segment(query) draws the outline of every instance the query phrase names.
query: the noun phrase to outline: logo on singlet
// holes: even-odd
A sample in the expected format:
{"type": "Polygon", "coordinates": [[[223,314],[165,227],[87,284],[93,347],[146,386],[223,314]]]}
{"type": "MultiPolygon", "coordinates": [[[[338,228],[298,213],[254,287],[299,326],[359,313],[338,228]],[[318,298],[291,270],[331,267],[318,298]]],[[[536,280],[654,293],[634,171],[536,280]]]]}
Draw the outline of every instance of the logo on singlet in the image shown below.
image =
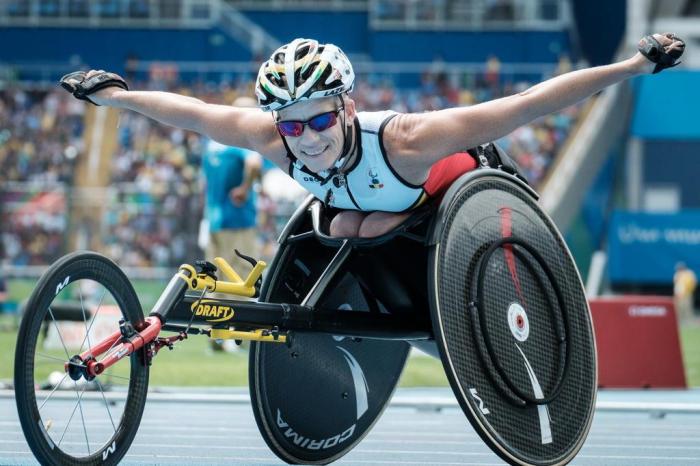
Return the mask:
{"type": "Polygon", "coordinates": [[[368,186],[372,189],[380,189],[384,187],[384,184],[379,180],[377,171],[375,167],[371,167],[368,171],[369,182],[368,186]]]}

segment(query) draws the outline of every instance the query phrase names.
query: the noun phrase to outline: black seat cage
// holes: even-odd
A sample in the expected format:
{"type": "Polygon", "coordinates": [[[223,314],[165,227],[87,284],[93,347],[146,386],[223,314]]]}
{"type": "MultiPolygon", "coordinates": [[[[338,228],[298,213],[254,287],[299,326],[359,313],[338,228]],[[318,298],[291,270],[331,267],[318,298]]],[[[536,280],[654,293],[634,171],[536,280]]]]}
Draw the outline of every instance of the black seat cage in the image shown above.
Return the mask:
{"type": "Polygon", "coordinates": [[[516,177],[500,170],[485,168],[467,173],[454,182],[442,198],[419,208],[400,225],[388,233],[375,238],[352,238],[332,237],[324,231],[330,220],[321,202],[312,196],[308,197],[294,213],[280,235],[278,253],[275,257],[264,280],[259,302],[207,298],[208,305],[233,309],[232,317],[225,321],[212,322],[195,315],[200,297],[190,294],[168,314],[167,328],[176,329],[192,320],[193,324],[224,328],[232,326],[239,328],[267,328],[276,327],[283,331],[316,332],[386,339],[419,340],[433,338],[428,308],[427,263],[428,252],[436,243],[444,224],[443,218],[453,199],[468,185],[478,178],[495,176],[504,178],[516,184],[537,199],[535,191],[516,177]],[[308,241],[331,250],[332,254],[313,284],[300,301],[283,303],[266,302],[271,289],[285,278],[286,272],[282,266],[289,262],[285,256],[294,246],[308,241]],[[329,289],[358,257],[363,261],[370,261],[365,268],[370,277],[361,277],[366,273],[355,266],[353,272],[364,288],[385,305],[391,312],[340,312],[336,309],[324,308],[323,299],[329,289]],[[401,251],[390,253],[388,257],[401,259],[402,264],[387,264],[380,253],[395,247],[401,251]]]}

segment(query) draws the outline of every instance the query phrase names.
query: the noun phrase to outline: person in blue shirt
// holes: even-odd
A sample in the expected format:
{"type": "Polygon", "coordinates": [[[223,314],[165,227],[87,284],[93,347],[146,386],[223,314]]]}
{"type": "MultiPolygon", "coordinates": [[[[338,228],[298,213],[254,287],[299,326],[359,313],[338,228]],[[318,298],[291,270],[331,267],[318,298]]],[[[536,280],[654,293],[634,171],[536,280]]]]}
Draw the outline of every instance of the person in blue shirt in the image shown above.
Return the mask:
{"type": "MultiPolygon", "coordinates": [[[[208,239],[205,252],[207,260],[211,260],[215,257],[224,257],[242,277],[251,271],[251,265],[234,254],[234,249],[238,249],[241,253],[255,258],[259,256],[257,234],[257,219],[256,196],[252,186],[260,174],[262,158],[257,152],[237,147],[225,146],[210,139],[203,154],[202,171],[206,184],[205,195],[206,195],[204,216],[208,225],[208,239]]],[[[255,100],[248,97],[239,97],[233,104],[238,107],[255,106],[255,100]]]]}

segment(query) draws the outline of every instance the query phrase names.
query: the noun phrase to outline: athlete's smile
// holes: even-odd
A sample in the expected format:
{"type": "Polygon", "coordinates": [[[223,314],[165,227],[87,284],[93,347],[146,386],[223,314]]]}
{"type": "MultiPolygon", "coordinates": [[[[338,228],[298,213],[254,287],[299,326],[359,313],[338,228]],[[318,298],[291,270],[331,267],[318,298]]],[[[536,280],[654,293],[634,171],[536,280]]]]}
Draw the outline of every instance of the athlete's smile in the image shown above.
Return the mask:
{"type": "Polygon", "coordinates": [[[303,150],[302,148],[302,153],[307,156],[314,157],[321,155],[324,152],[328,149],[329,145],[326,145],[322,150],[318,151],[308,150],[303,150]]]}

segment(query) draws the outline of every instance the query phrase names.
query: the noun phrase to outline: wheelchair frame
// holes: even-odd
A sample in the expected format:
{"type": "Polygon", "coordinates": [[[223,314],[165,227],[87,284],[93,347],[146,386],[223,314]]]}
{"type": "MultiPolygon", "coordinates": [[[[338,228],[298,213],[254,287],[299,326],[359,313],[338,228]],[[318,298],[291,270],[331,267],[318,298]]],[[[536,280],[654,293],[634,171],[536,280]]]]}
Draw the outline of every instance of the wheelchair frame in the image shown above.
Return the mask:
{"type": "MultiPolygon", "coordinates": [[[[410,249],[403,249],[407,243],[426,253],[421,260],[414,260],[420,266],[435,262],[448,213],[471,181],[484,177],[506,179],[536,201],[538,194],[517,177],[500,170],[482,167],[461,177],[448,189],[436,210],[434,204],[421,207],[400,226],[387,234],[373,239],[331,237],[323,232],[327,223],[322,204],[311,196],[297,209],[279,237],[280,249],[264,282],[261,277],[267,264],[255,260],[253,269],[247,277],[241,278],[223,258],[215,258],[213,263],[183,264],[169,282],[147,318],[134,324],[122,320],[117,331],[80,354],[73,355],[64,365],[65,371],[75,382],[82,378],[90,381],[121,360],[130,356],[148,366],[161,348],[170,347],[192,335],[207,335],[211,338],[292,345],[296,335],[321,334],[350,337],[358,341],[365,339],[404,341],[418,346],[424,343],[435,346],[435,356],[445,361],[443,340],[438,354],[435,335],[434,309],[433,300],[436,296],[436,276],[425,267],[418,273],[402,267],[395,282],[379,280],[380,288],[399,288],[395,290],[377,290],[376,276],[366,284],[351,261],[357,259],[352,252],[370,249],[376,256],[374,266],[387,257],[395,257],[399,248],[400,266],[410,261],[410,249]],[[317,254],[329,257],[328,263],[314,272],[314,280],[301,287],[298,303],[251,301],[205,296],[207,292],[244,297],[260,297],[271,299],[283,277],[293,245],[311,239],[327,248],[317,254]],[[325,293],[351,270],[362,290],[369,309],[352,309],[359,312],[342,312],[324,302],[325,293]],[[425,283],[424,302],[411,299],[416,296],[410,289],[416,283],[425,283]],[[391,312],[378,312],[377,301],[382,301],[391,312]],[[161,331],[177,332],[174,336],[160,337],[161,331]],[[216,274],[218,269],[223,275],[223,281],[216,274]]],[[[522,464],[498,445],[495,449],[489,436],[477,429],[484,440],[504,459],[522,464]]],[[[480,427],[473,418],[479,417],[466,402],[466,396],[463,392],[460,404],[474,426],[480,427]]],[[[298,462],[304,458],[284,455],[265,438],[276,454],[287,461],[298,462]]],[[[455,394],[459,391],[456,375],[446,370],[455,394]]],[[[391,393],[388,393],[375,415],[377,420],[391,393]]],[[[371,425],[347,447],[352,448],[368,431],[371,425]]],[[[319,461],[341,457],[348,449],[319,461]]],[[[399,371],[407,354],[404,350],[399,371]]],[[[534,406],[544,405],[535,400],[534,406]]]]}

